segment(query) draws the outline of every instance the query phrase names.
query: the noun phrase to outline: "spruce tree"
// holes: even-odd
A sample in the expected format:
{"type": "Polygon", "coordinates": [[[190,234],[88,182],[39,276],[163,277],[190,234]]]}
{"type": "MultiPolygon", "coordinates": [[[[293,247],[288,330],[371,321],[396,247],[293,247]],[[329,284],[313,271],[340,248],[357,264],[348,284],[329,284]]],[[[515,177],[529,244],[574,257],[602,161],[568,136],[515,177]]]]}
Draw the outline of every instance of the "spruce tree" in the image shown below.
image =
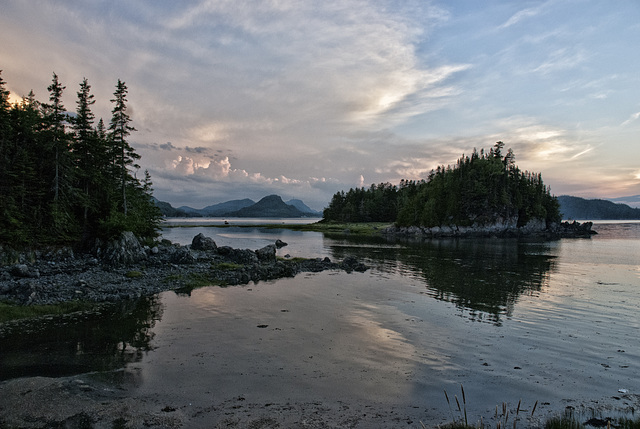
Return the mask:
{"type": "Polygon", "coordinates": [[[4,222],[7,218],[8,214],[7,200],[10,189],[7,176],[7,170],[9,166],[8,147],[11,137],[10,107],[9,98],[9,92],[6,88],[6,83],[2,78],[0,69],[0,216],[3,220],[2,230],[4,227],[4,222]]]}
{"type": "MultiPolygon", "coordinates": [[[[6,83],[1,76],[2,70],[0,70],[0,155],[4,154],[4,146],[10,138],[10,125],[9,112],[10,108],[9,97],[10,92],[6,88],[6,83]]],[[[4,166],[4,161],[0,166],[0,175],[4,166]]]]}
{"type": "Polygon", "coordinates": [[[49,102],[51,103],[43,105],[45,112],[45,119],[49,126],[51,137],[51,143],[55,153],[54,164],[55,172],[53,185],[54,193],[54,201],[58,201],[60,197],[62,166],[64,164],[63,160],[67,137],[65,127],[65,122],[67,119],[66,110],[62,103],[62,96],[63,92],[66,87],[61,84],[56,73],[54,71],[52,82],[47,89],[50,93],[49,102]]]}
{"type": "Polygon", "coordinates": [[[42,131],[44,140],[48,144],[42,155],[51,165],[50,172],[50,177],[52,197],[51,210],[53,232],[62,239],[73,240],[77,232],[77,222],[73,214],[72,206],[75,198],[73,186],[73,170],[71,164],[70,139],[67,129],[69,119],[62,101],[62,95],[65,88],[59,81],[57,74],[53,73],[52,84],[47,88],[49,92],[49,103],[41,105],[44,126],[42,131]]]}
{"type": "Polygon", "coordinates": [[[114,168],[120,184],[122,203],[122,212],[126,218],[128,209],[127,200],[127,184],[130,180],[129,167],[139,168],[135,161],[141,158],[128,143],[127,138],[132,131],[136,131],[136,129],[130,125],[131,119],[127,112],[126,98],[128,91],[126,84],[119,79],[114,93],[114,97],[111,101],[114,105],[112,112],[112,117],[109,128],[109,136],[112,147],[113,155],[112,159],[114,168]]]}
{"type": "Polygon", "coordinates": [[[9,102],[9,96],[10,92],[5,87],[6,83],[0,75],[0,239],[5,242],[9,242],[16,239],[15,232],[20,226],[19,212],[15,200],[15,194],[12,181],[12,167],[14,159],[13,155],[15,146],[13,142],[13,130],[11,116],[11,106],[9,102]]]}
{"type": "Polygon", "coordinates": [[[99,157],[99,146],[96,132],[93,127],[94,117],[91,107],[95,102],[93,94],[90,94],[91,87],[85,77],[77,94],[77,102],[76,115],[72,122],[72,126],[74,135],[73,146],[74,167],[76,172],[77,186],[79,193],[79,200],[81,204],[83,221],[85,230],[88,228],[89,216],[89,211],[95,200],[95,196],[91,194],[94,191],[95,185],[99,180],[96,176],[100,173],[97,162],[99,157]]]}

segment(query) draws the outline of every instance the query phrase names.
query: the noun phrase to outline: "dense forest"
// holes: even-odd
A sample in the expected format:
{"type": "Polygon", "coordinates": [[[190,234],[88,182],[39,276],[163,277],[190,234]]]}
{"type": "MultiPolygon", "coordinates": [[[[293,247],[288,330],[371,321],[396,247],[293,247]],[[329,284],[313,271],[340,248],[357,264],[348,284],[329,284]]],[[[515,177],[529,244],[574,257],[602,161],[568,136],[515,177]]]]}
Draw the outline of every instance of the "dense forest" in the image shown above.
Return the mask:
{"type": "Polygon", "coordinates": [[[15,245],[30,245],[59,243],[90,244],[96,238],[108,239],[128,230],[142,238],[156,237],[161,215],[153,201],[150,176],[145,170],[143,179],[137,177],[139,156],[127,141],[134,130],[127,108],[127,85],[118,79],[113,98],[112,118],[107,126],[101,118],[97,123],[91,109],[95,101],[86,78],[79,84],[75,113],[68,113],[62,99],[64,88],[55,72],[50,86],[48,103],[37,101],[32,90],[20,103],[9,103],[9,93],[0,72],[0,242],[15,245]]]}
{"type": "Polygon", "coordinates": [[[504,142],[498,142],[487,152],[474,150],[470,157],[463,155],[454,166],[439,167],[431,172],[426,180],[402,180],[398,186],[386,183],[336,193],[323,213],[324,221],[351,222],[394,222],[399,226],[421,226],[428,227],[450,225],[468,226],[473,225],[485,225],[501,219],[517,219],[518,228],[532,219],[543,219],[548,223],[560,221],[559,204],[556,198],[550,194],[549,188],[544,185],[540,174],[520,170],[515,164],[515,155],[510,148],[503,157],[504,142]]]}

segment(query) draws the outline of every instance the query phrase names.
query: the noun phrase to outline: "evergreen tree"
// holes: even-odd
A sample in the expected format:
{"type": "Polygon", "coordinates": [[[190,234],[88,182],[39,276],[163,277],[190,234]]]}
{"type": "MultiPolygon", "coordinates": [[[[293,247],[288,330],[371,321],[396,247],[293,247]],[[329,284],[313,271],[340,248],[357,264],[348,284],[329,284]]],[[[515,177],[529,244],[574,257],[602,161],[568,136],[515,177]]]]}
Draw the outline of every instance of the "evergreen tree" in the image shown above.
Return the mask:
{"type": "Polygon", "coordinates": [[[61,182],[62,159],[65,148],[67,137],[65,129],[65,122],[67,119],[66,111],[62,103],[62,95],[65,87],[60,84],[57,74],[54,71],[52,82],[46,89],[51,93],[49,98],[50,104],[43,105],[45,112],[45,119],[49,126],[51,137],[51,143],[54,150],[55,158],[54,164],[55,171],[53,187],[54,191],[54,201],[58,202],[60,195],[61,182]]]}
{"type": "Polygon", "coordinates": [[[51,186],[53,195],[52,200],[51,216],[53,221],[52,226],[54,232],[62,239],[72,240],[78,227],[78,223],[73,213],[74,194],[70,147],[70,138],[66,129],[69,119],[62,101],[63,92],[66,87],[60,83],[57,74],[53,73],[52,82],[48,88],[49,94],[49,103],[41,105],[44,126],[42,131],[44,141],[49,144],[41,155],[53,166],[46,171],[50,176],[51,186]]]}
{"type": "Polygon", "coordinates": [[[5,234],[11,226],[13,214],[11,197],[10,193],[11,189],[8,176],[8,169],[10,165],[9,146],[12,139],[10,113],[9,92],[6,88],[6,83],[2,78],[0,69],[0,230],[1,238],[5,239],[5,234]]]}
{"type": "MultiPolygon", "coordinates": [[[[10,93],[6,88],[6,83],[1,76],[2,70],[0,70],[0,156],[4,156],[5,151],[4,150],[5,146],[11,138],[9,112],[10,108],[9,97],[10,93]]],[[[0,174],[2,174],[2,170],[6,165],[4,158],[0,166],[0,174]]]]}
{"type": "Polygon", "coordinates": [[[78,190],[78,199],[82,210],[83,226],[85,230],[89,227],[89,213],[97,198],[92,193],[97,190],[97,184],[100,180],[101,169],[99,161],[104,159],[99,153],[101,149],[97,134],[93,127],[95,117],[90,107],[95,103],[94,96],[90,92],[91,87],[85,77],[77,94],[77,101],[76,116],[71,120],[74,135],[73,144],[73,153],[76,182],[76,186],[78,190]]]}
{"type": "Polygon", "coordinates": [[[136,129],[130,125],[131,119],[127,112],[126,98],[128,91],[125,83],[120,80],[118,80],[114,97],[111,101],[114,105],[112,112],[112,117],[109,128],[109,137],[112,145],[113,157],[112,157],[114,169],[119,179],[121,191],[122,205],[122,212],[126,218],[128,212],[127,197],[127,184],[130,179],[129,167],[139,168],[135,161],[141,158],[128,143],[127,138],[132,131],[136,131],[136,129]]]}

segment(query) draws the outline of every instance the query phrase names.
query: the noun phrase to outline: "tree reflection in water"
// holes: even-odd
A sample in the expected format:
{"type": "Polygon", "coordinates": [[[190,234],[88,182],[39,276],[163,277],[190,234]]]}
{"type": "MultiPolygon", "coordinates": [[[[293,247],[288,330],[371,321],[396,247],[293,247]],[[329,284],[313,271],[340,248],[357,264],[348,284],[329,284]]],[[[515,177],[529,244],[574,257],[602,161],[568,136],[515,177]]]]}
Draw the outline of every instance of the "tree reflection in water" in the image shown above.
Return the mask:
{"type": "Polygon", "coordinates": [[[393,243],[386,240],[356,237],[342,238],[332,237],[331,249],[334,258],[339,259],[354,254],[379,271],[406,275],[424,281],[429,295],[437,299],[453,303],[461,310],[463,316],[476,321],[483,321],[500,325],[502,317],[510,317],[518,299],[522,294],[533,295],[548,285],[550,272],[555,264],[549,242],[527,242],[515,239],[434,239],[421,242],[406,241],[393,243]]]}
{"type": "Polygon", "coordinates": [[[152,328],[162,315],[162,308],[157,296],[104,305],[96,312],[42,318],[32,321],[14,323],[15,329],[9,330],[0,337],[0,380],[29,376],[46,376],[53,377],[66,376],[94,371],[106,371],[121,368],[129,363],[139,361],[146,351],[152,350],[151,342],[153,338],[152,328]]]}

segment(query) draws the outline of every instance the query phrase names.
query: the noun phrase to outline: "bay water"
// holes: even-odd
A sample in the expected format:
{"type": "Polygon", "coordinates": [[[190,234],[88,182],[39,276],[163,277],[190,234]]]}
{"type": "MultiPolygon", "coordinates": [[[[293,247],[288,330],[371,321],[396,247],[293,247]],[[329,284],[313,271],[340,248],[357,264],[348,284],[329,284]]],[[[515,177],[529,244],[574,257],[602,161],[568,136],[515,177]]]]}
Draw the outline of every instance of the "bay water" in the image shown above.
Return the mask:
{"type": "Polygon", "coordinates": [[[633,394],[640,394],[640,222],[597,222],[593,238],[532,241],[509,239],[450,239],[409,242],[336,235],[264,228],[259,225],[221,228],[202,220],[163,229],[163,238],[186,245],[198,232],[213,238],[217,244],[256,250],[279,239],[289,244],[277,251],[280,257],[327,257],[337,261],[352,254],[370,267],[365,273],[325,272],[300,274],[296,277],[232,287],[206,287],[181,295],[171,292],[116,308],[111,315],[71,323],[50,321],[45,328],[22,335],[24,341],[1,349],[2,379],[40,375],[61,376],[96,371],[125,373],[128,387],[139,397],[154,395],[172,407],[193,409],[193,415],[220,407],[240,413],[258,403],[266,414],[274,405],[321,403],[334,410],[342,407],[415,416],[422,421],[440,423],[462,418],[453,397],[464,398],[469,420],[488,419],[502,403],[531,412],[535,403],[539,414],[558,413],[565,409],[630,408],[633,394]]]}

